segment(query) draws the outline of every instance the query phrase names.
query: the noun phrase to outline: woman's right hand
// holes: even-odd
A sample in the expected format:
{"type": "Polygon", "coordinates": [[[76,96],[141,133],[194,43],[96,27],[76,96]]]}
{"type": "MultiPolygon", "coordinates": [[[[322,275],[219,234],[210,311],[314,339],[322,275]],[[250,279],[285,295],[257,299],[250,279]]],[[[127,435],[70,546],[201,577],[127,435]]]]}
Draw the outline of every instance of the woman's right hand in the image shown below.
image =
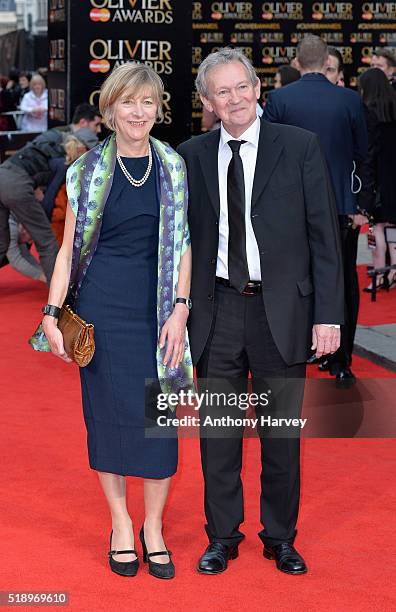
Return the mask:
{"type": "Polygon", "coordinates": [[[43,330],[47,339],[52,353],[63,360],[68,363],[72,362],[72,359],[70,359],[65,351],[64,346],[62,333],[60,331],[57,326],[55,318],[45,314],[42,324],[43,330]]]}

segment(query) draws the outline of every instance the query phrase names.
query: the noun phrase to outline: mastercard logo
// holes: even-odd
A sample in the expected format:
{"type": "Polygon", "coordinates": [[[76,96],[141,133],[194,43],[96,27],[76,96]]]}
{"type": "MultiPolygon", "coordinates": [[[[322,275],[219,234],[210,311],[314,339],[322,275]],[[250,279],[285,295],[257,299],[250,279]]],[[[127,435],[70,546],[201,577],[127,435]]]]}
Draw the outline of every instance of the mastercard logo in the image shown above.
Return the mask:
{"type": "Polygon", "coordinates": [[[211,15],[212,20],[213,19],[220,20],[222,19],[222,13],[218,12],[213,12],[211,15]]]}
{"type": "Polygon", "coordinates": [[[262,17],[262,19],[267,20],[272,20],[273,18],[273,14],[270,12],[263,12],[262,17]]]}
{"type": "Polygon", "coordinates": [[[107,60],[103,59],[104,60],[91,60],[90,64],[89,65],[89,69],[93,72],[97,72],[104,73],[108,72],[110,68],[110,64],[107,60]]]}
{"type": "Polygon", "coordinates": [[[105,8],[100,9],[94,8],[90,10],[90,19],[95,22],[105,22],[109,20],[111,15],[109,10],[105,8]]]}
{"type": "Polygon", "coordinates": [[[320,20],[323,19],[324,16],[323,13],[319,12],[314,12],[312,16],[312,18],[316,20],[320,20]]]}
{"type": "Polygon", "coordinates": [[[262,63],[267,64],[272,64],[273,62],[273,58],[269,56],[264,56],[262,59],[262,63]]]}
{"type": "Polygon", "coordinates": [[[368,11],[367,11],[362,14],[362,18],[366,20],[372,20],[373,18],[373,13],[372,13],[368,11]]]}

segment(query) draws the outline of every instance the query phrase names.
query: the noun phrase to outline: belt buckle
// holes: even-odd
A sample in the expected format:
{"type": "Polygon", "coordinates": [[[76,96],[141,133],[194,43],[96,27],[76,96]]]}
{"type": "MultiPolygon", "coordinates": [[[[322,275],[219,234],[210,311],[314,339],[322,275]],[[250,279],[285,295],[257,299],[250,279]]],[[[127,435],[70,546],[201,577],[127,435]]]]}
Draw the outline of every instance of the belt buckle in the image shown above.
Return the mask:
{"type": "Polygon", "coordinates": [[[243,295],[253,295],[255,294],[255,290],[256,286],[254,285],[250,285],[249,287],[249,282],[245,287],[243,291],[242,292],[243,295]]]}

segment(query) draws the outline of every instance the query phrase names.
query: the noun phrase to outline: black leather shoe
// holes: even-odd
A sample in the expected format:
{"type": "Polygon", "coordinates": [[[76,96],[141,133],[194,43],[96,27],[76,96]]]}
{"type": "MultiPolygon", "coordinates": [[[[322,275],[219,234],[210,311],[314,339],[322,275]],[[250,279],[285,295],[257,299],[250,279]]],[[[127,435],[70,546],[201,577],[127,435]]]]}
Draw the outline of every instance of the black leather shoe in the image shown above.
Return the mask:
{"type": "Polygon", "coordinates": [[[318,367],[318,370],[322,372],[325,372],[330,370],[330,364],[329,360],[326,359],[320,363],[318,367]]]}
{"type": "Polygon", "coordinates": [[[212,542],[206,549],[204,554],[200,557],[197,568],[199,573],[210,574],[219,574],[227,569],[229,559],[236,559],[238,556],[238,546],[230,547],[219,542],[212,542]]]}
{"type": "Polygon", "coordinates": [[[149,570],[149,574],[157,578],[162,579],[170,579],[174,578],[175,574],[175,567],[171,559],[172,552],[168,550],[148,553],[144,537],[144,526],[142,526],[140,533],[140,538],[143,550],[143,559],[144,563],[148,563],[149,570]],[[164,555],[168,555],[169,559],[169,562],[165,564],[157,563],[151,560],[151,557],[161,556],[164,555]]]}
{"type": "Polygon", "coordinates": [[[346,389],[352,387],[356,382],[356,378],[350,368],[346,368],[339,371],[336,375],[336,387],[346,389]]]}
{"type": "Polygon", "coordinates": [[[137,572],[139,568],[139,563],[135,549],[127,550],[112,550],[112,546],[111,544],[113,531],[111,531],[110,538],[110,550],[108,554],[109,558],[109,563],[111,570],[119,575],[123,576],[132,577],[136,576],[137,572]],[[128,562],[121,562],[114,560],[112,556],[118,554],[136,554],[136,559],[132,561],[128,562]]]}
{"type": "Polygon", "coordinates": [[[285,542],[280,544],[272,546],[265,544],[264,546],[263,555],[265,558],[270,560],[275,559],[277,568],[284,573],[296,575],[307,573],[307,568],[303,559],[296,550],[290,543],[285,542]]]}
{"type": "Polygon", "coordinates": [[[315,353],[309,357],[306,362],[307,365],[311,365],[319,363],[320,360],[317,358],[315,353]]]}

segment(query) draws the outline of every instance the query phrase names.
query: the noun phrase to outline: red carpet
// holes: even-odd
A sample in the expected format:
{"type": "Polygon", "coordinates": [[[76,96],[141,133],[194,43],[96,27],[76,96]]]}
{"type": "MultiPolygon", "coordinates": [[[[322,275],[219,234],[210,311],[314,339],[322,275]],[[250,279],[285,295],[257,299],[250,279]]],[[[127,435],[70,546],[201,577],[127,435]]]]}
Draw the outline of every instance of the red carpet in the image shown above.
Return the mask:
{"type": "MultiPolygon", "coordinates": [[[[371,302],[371,294],[360,291],[360,297],[359,324],[366,326],[385,324],[396,324],[396,286],[387,292],[383,290],[377,292],[376,302],[371,302]]],[[[367,275],[367,265],[359,265],[358,267],[360,290],[370,285],[371,280],[367,275]]]]}
{"type": "MultiPolygon", "coordinates": [[[[196,560],[206,544],[203,528],[202,489],[197,440],[181,440],[180,468],[174,481],[165,519],[165,537],[177,565],[177,578],[170,582],[155,581],[143,567],[135,579],[120,578],[108,570],[106,555],[110,527],[106,508],[95,473],[88,469],[77,369],[47,355],[34,354],[25,342],[39,318],[39,306],[47,300],[45,287],[17,276],[11,270],[0,270],[0,287],[2,400],[1,405],[2,467],[1,500],[2,532],[0,590],[69,591],[71,611],[185,611],[193,608],[199,611],[236,610],[302,611],[388,611],[396,609],[396,589],[394,584],[395,476],[396,464],[393,440],[356,439],[336,440],[303,440],[302,453],[303,480],[298,545],[311,569],[306,576],[296,577],[280,574],[272,562],[263,559],[259,540],[258,499],[259,466],[257,440],[246,439],[244,477],[246,498],[245,541],[241,546],[239,559],[232,561],[227,573],[217,576],[200,576],[195,571],[196,560]]],[[[142,482],[129,478],[129,505],[137,531],[142,520],[142,482]]],[[[356,358],[355,369],[358,375],[392,376],[389,372],[356,358]]]]}

